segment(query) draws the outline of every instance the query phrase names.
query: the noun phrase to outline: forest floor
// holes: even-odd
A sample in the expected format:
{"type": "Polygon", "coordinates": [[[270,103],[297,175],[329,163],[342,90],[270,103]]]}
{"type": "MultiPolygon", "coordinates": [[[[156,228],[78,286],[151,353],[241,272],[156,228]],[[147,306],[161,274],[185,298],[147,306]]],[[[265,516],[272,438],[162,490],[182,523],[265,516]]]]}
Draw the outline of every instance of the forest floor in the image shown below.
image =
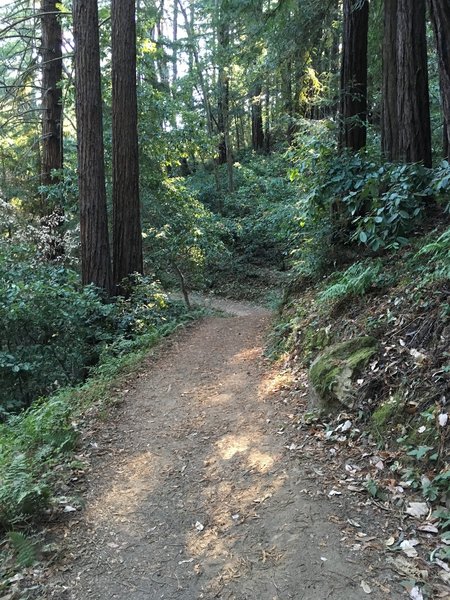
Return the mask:
{"type": "Polygon", "coordinates": [[[268,310],[241,303],[224,301],[217,307],[232,314],[227,317],[209,317],[176,334],[127,389],[122,403],[114,410],[112,418],[92,430],[89,445],[90,464],[83,510],[69,513],[52,534],[63,547],[43,597],[64,600],[160,599],[287,600],[312,600],[395,599],[410,596],[397,584],[381,550],[370,543],[384,529],[384,515],[369,504],[355,517],[355,505],[329,492],[334,486],[316,478],[314,470],[327,471],[326,461],[318,462],[314,457],[293,453],[284,426],[289,420],[290,409],[280,392],[285,385],[283,373],[263,358],[263,345],[272,318],[268,310]]]}

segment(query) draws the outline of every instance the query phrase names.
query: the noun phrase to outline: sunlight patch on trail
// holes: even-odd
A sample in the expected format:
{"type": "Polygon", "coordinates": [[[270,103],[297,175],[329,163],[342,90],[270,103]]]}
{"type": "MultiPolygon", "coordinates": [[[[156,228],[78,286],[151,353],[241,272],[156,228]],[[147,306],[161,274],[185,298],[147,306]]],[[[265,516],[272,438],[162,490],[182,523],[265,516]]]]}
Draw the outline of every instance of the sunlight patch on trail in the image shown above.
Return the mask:
{"type": "Polygon", "coordinates": [[[116,477],[106,492],[100,495],[87,511],[86,515],[88,519],[96,521],[101,520],[109,522],[123,523],[128,521],[133,514],[138,511],[147,497],[156,490],[159,483],[159,474],[164,468],[161,458],[149,451],[132,457],[117,468],[116,477]]]}
{"type": "Polygon", "coordinates": [[[253,348],[245,349],[240,352],[235,354],[229,362],[232,364],[247,362],[250,362],[255,360],[261,355],[262,349],[261,347],[255,347],[253,348]]]}
{"type": "Polygon", "coordinates": [[[242,453],[249,449],[250,441],[248,436],[238,436],[232,434],[224,436],[216,445],[219,451],[221,458],[225,460],[228,460],[232,458],[238,453],[242,453]]]}

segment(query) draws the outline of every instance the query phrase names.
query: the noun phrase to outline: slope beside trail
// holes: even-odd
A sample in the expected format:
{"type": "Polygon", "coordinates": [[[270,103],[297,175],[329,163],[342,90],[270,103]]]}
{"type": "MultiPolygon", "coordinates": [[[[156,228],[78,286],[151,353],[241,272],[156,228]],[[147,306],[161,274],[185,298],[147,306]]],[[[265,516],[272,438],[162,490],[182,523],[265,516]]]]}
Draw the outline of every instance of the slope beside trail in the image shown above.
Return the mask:
{"type": "Polygon", "coordinates": [[[264,336],[270,323],[270,313],[241,304],[226,303],[220,307],[235,314],[226,318],[208,318],[175,336],[171,344],[148,364],[148,369],[129,392],[115,419],[104,426],[93,443],[98,452],[89,475],[85,509],[66,531],[64,559],[52,581],[46,597],[68,600],[154,600],[159,599],[290,600],[349,600],[367,598],[398,598],[375,587],[368,597],[361,586],[371,568],[339,543],[342,533],[330,517],[332,508],[322,494],[316,498],[304,493],[305,478],[300,465],[286,458],[285,438],[277,433],[276,404],[273,400],[273,374],[262,356],[264,336]]]}

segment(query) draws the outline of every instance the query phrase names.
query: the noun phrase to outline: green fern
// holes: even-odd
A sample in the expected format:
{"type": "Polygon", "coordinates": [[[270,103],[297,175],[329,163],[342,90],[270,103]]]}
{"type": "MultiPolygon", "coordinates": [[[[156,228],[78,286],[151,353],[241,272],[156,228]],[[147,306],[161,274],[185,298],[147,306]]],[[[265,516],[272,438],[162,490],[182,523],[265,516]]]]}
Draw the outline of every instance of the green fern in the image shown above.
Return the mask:
{"type": "Polygon", "coordinates": [[[356,263],[350,266],[346,271],[342,273],[337,281],[332,285],[327,288],[318,295],[318,300],[320,303],[331,302],[354,296],[363,296],[370,287],[378,281],[380,272],[382,265],[380,261],[369,263],[356,263]]]}
{"type": "Polygon", "coordinates": [[[427,266],[427,269],[430,273],[427,279],[432,280],[450,279],[450,229],[448,229],[436,240],[423,247],[415,256],[419,259],[426,255],[431,258],[427,266]]]}
{"type": "Polygon", "coordinates": [[[37,561],[37,551],[36,544],[34,543],[22,533],[11,531],[8,535],[11,546],[16,556],[17,563],[22,567],[30,567],[37,561]]]}
{"type": "Polygon", "coordinates": [[[1,465],[0,506],[0,525],[10,523],[14,520],[26,515],[37,514],[48,506],[49,498],[49,487],[42,481],[36,481],[36,468],[28,457],[23,454],[17,454],[7,463],[1,465]]]}

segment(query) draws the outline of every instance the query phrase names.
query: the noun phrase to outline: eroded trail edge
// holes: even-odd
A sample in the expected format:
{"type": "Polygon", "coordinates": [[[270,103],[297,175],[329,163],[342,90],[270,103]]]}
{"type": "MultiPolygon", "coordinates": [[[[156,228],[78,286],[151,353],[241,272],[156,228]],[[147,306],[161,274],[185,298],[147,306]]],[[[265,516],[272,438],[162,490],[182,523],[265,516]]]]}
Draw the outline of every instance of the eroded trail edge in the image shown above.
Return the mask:
{"type": "MultiPolygon", "coordinates": [[[[277,433],[276,405],[273,401],[277,379],[262,356],[264,336],[271,318],[263,309],[228,318],[210,318],[179,334],[140,379],[125,401],[115,422],[107,424],[94,442],[99,452],[89,476],[86,506],[79,521],[67,530],[65,561],[51,586],[51,598],[104,600],[130,598],[134,600],[178,599],[281,600],[357,599],[367,597],[360,585],[368,570],[340,545],[341,533],[331,519],[327,500],[303,493],[306,485],[300,465],[286,458],[285,438],[277,433]]],[[[385,597],[374,588],[371,598],[385,597]]]]}

